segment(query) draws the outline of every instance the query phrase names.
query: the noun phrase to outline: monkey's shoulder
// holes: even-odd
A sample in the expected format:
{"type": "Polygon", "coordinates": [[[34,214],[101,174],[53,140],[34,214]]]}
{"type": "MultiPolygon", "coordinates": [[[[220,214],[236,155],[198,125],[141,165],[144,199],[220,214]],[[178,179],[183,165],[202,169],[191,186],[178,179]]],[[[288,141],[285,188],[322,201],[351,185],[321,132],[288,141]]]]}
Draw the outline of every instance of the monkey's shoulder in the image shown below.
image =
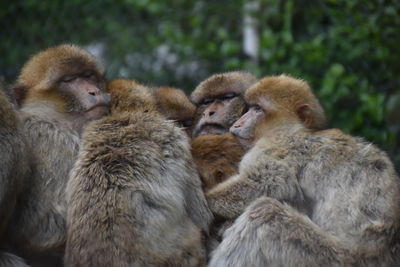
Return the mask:
{"type": "Polygon", "coordinates": [[[161,141],[170,138],[182,138],[183,132],[180,128],[176,126],[174,122],[166,119],[162,115],[156,114],[141,113],[139,114],[116,114],[91,122],[86,128],[83,134],[83,139],[89,140],[87,139],[93,140],[105,137],[119,139],[122,141],[126,141],[140,139],[144,141],[161,141]]]}
{"type": "Polygon", "coordinates": [[[189,154],[189,146],[187,138],[182,130],[171,121],[167,120],[161,116],[154,116],[150,114],[143,113],[142,116],[133,116],[128,114],[118,115],[114,115],[92,122],[85,130],[83,134],[83,147],[86,151],[90,151],[91,154],[103,157],[104,154],[113,154],[112,158],[120,154],[125,158],[126,156],[129,160],[142,161],[149,161],[172,157],[179,151],[187,151],[189,154]]]}
{"type": "Polygon", "coordinates": [[[342,131],[338,129],[327,129],[329,130],[319,131],[314,134],[311,134],[307,140],[310,142],[315,142],[317,144],[313,152],[318,156],[318,153],[320,156],[324,155],[331,155],[339,160],[348,161],[363,163],[375,160],[384,158],[389,161],[387,154],[382,150],[378,147],[372,143],[367,141],[363,138],[354,136],[347,134],[342,131]]]}
{"type": "Polygon", "coordinates": [[[20,121],[17,115],[16,109],[15,108],[11,103],[8,98],[2,90],[0,88],[0,131],[2,131],[2,129],[16,129],[18,126],[20,121]]]}
{"type": "Polygon", "coordinates": [[[318,162],[318,164],[326,164],[331,166],[332,163],[345,165],[352,164],[367,166],[378,165],[383,169],[392,165],[392,164],[386,153],[373,144],[364,140],[363,138],[351,136],[338,129],[329,129],[320,131],[301,131],[288,135],[282,135],[271,138],[261,138],[251,150],[247,153],[246,158],[254,164],[259,161],[264,161],[270,159],[288,161],[292,164],[297,163],[300,165],[308,164],[312,162],[318,162]]]}

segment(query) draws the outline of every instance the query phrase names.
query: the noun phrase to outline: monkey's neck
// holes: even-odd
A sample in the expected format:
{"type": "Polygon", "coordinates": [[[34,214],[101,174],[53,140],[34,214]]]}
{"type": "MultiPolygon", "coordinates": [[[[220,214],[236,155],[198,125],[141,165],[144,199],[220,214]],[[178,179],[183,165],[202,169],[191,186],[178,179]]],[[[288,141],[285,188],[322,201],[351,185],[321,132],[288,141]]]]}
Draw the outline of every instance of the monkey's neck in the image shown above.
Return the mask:
{"type": "Polygon", "coordinates": [[[263,131],[258,132],[256,138],[263,138],[261,137],[273,138],[281,136],[286,136],[294,134],[301,131],[305,130],[305,127],[300,123],[293,121],[287,121],[289,122],[283,123],[282,122],[270,125],[269,125],[261,130],[263,131]]]}
{"type": "Polygon", "coordinates": [[[42,101],[28,102],[22,107],[21,111],[44,119],[45,120],[53,121],[61,124],[69,128],[73,131],[80,135],[83,127],[86,122],[82,120],[78,114],[63,112],[59,110],[55,104],[47,101],[42,101]]]}

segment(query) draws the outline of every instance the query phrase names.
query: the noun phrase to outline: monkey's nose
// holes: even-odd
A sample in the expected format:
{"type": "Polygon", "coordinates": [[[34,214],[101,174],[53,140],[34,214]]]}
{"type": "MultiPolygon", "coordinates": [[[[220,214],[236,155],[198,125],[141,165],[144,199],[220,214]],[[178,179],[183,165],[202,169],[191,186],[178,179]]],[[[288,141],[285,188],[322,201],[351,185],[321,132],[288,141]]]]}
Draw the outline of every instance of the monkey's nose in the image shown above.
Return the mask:
{"type": "Polygon", "coordinates": [[[238,121],[231,126],[234,128],[241,128],[243,125],[244,124],[239,121],[238,121]]]}
{"type": "Polygon", "coordinates": [[[100,93],[99,89],[98,89],[95,87],[91,87],[87,89],[87,93],[90,95],[95,96],[99,94],[100,93]]]}

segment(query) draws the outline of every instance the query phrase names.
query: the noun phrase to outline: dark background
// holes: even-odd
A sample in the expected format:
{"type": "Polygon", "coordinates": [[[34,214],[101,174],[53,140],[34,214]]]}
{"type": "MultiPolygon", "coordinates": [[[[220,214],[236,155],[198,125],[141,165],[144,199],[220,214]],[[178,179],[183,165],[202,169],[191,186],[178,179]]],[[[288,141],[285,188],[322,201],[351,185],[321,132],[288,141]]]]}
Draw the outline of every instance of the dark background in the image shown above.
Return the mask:
{"type": "Polygon", "coordinates": [[[257,5],[251,12],[244,8],[250,1],[221,0],[217,1],[179,0],[160,1],[152,0],[100,0],[94,1],[64,0],[41,1],[37,0],[0,1],[0,78],[6,87],[15,81],[19,70],[30,55],[50,46],[66,42],[80,44],[97,55],[108,69],[108,78],[125,77],[135,79],[146,84],[175,86],[184,89],[188,94],[202,80],[215,73],[246,68],[260,77],[267,75],[286,73],[306,79],[320,98],[333,127],[337,127],[351,134],[361,136],[375,143],[388,152],[396,164],[400,166],[400,63],[400,1],[312,0],[289,0],[283,1],[267,0],[251,1],[257,5]],[[259,42],[259,52],[253,57],[246,55],[243,48],[243,28],[245,15],[253,18],[259,42]]]}

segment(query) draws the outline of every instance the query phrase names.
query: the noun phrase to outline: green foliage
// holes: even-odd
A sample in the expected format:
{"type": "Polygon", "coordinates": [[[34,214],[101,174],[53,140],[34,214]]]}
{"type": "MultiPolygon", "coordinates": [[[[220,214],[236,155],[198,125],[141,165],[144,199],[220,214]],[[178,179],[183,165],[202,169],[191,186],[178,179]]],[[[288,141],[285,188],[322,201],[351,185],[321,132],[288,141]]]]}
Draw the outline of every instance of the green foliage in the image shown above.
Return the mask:
{"type": "Polygon", "coordinates": [[[260,8],[250,14],[257,18],[260,38],[259,62],[252,62],[242,52],[243,1],[173,0],[169,1],[147,0],[99,0],[95,2],[83,2],[78,0],[60,1],[17,0],[9,2],[0,2],[0,20],[2,26],[0,48],[2,59],[0,63],[0,75],[12,83],[23,63],[31,54],[46,47],[63,42],[85,45],[101,44],[105,48],[103,54],[110,78],[125,76],[147,83],[180,87],[190,92],[197,83],[213,73],[239,69],[248,69],[260,77],[272,74],[287,73],[307,80],[320,98],[333,127],[338,127],[352,134],[362,136],[384,148],[400,163],[399,79],[400,67],[400,2],[393,0],[362,1],[358,0],[330,0],[326,1],[306,0],[287,0],[281,1],[259,0],[260,8]]]}

